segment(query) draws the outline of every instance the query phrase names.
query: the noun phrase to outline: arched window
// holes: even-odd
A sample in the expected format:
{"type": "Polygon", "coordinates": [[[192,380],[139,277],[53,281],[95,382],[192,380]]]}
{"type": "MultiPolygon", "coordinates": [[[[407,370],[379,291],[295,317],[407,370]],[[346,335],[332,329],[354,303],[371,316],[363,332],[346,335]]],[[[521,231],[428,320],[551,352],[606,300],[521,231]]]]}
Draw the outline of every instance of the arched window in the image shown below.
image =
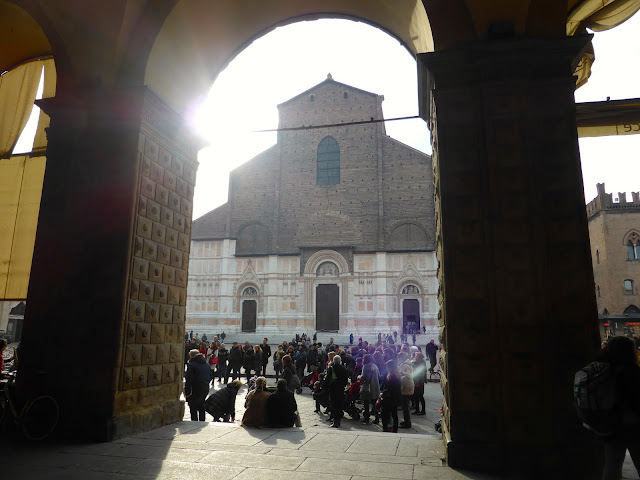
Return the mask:
{"type": "Polygon", "coordinates": [[[636,251],[634,245],[630,239],[627,244],[628,261],[629,260],[633,260],[637,259],[636,255],[636,251]]]}
{"type": "Polygon", "coordinates": [[[258,294],[256,288],[249,286],[244,289],[242,293],[242,296],[257,296],[258,294]]]}
{"type": "Polygon", "coordinates": [[[624,293],[629,295],[633,294],[633,280],[629,279],[625,279],[624,282],[624,293]]]}
{"type": "Polygon", "coordinates": [[[320,143],[317,150],[317,185],[331,185],[340,183],[340,148],[338,143],[332,136],[326,136],[320,143]]]}
{"type": "Polygon", "coordinates": [[[640,308],[634,305],[629,305],[624,311],[623,313],[627,314],[634,313],[640,313],[640,308]]]}

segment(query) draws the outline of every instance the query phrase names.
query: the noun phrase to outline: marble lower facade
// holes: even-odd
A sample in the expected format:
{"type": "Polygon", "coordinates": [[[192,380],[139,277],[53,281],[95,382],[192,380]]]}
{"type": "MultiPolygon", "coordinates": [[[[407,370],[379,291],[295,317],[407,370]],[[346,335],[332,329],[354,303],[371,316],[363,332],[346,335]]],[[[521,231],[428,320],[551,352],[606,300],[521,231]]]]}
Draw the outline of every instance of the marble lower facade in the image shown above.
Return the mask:
{"type": "Polygon", "coordinates": [[[384,333],[395,331],[409,333],[414,329],[425,327],[427,333],[434,336],[438,334],[437,261],[433,251],[354,253],[349,258],[330,248],[317,250],[307,258],[302,255],[273,255],[242,257],[235,257],[235,239],[216,240],[192,241],[187,298],[186,331],[203,334],[254,332],[258,334],[271,335],[321,331],[361,334],[384,333]]]}

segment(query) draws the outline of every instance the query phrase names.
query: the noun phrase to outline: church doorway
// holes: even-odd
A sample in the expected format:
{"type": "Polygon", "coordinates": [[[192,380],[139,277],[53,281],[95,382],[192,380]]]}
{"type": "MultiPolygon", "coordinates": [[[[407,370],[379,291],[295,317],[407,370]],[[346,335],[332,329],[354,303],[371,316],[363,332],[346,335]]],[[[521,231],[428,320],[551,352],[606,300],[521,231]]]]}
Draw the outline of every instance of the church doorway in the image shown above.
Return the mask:
{"type": "Polygon", "coordinates": [[[335,284],[319,284],[316,289],[316,329],[319,331],[330,331],[335,332],[339,331],[339,287],[335,284]]]}
{"type": "Polygon", "coordinates": [[[242,332],[255,332],[256,328],[257,306],[256,300],[244,300],[242,303],[242,313],[241,328],[242,332]]]}
{"type": "Polygon", "coordinates": [[[403,334],[411,334],[415,332],[419,332],[420,328],[420,310],[419,301],[416,299],[404,299],[403,302],[403,334]]]}

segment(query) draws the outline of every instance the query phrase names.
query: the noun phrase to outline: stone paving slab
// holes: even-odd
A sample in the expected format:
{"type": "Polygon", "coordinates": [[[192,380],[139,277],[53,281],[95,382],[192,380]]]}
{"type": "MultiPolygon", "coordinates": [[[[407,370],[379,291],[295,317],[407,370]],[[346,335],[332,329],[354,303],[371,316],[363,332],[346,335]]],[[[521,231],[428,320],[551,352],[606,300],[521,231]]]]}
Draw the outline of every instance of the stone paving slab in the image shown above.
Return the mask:
{"type": "Polygon", "coordinates": [[[413,465],[385,463],[379,462],[370,462],[330,459],[307,458],[299,467],[300,471],[327,473],[338,475],[358,475],[370,478],[390,478],[411,480],[413,477],[413,465]]]}
{"type": "Polygon", "coordinates": [[[143,477],[150,477],[156,479],[162,479],[167,478],[171,479],[196,478],[214,478],[217,480],[229,480],[237,476],[245,468],[241,467],[219,466],[213,466],[209,464],[193,462],[184,462],[171,460],[148,459],[139,463],[134,466],[123,469],[121,473],[143,477]]]}
{"type": "Polygon", "coordinates": [[[244,467],[242,468],[250,467],[274,470],[296,470],[304,460],[303,459],[286,456],[268,455],[256,455],[247,453],[213,452],[203,458],[199,459],[199,463],[204,463],[219,466],[244,467]]]}

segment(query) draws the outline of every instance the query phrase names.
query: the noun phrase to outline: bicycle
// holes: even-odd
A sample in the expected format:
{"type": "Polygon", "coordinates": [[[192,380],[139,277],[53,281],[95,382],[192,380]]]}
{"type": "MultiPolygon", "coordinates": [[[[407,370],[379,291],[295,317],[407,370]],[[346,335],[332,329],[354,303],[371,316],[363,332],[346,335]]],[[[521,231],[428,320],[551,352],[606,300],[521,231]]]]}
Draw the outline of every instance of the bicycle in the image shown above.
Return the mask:
{"type": "Polygon", "coordinates": [[[33,398],[28,398],[20,407],[13,392],[16,375],[14,372],[7,374],[8,380],[2,389],[0,386],[0,425],[3,425],[8,414],[11,414],[13,418],[13,423],[21,428],[23,434],[27,439],[35,441],[43,440],[53,433],[57,425],[59,418],[59,407],[57,401],[52,397],[48,395],[38,395],[33,398]]]}

